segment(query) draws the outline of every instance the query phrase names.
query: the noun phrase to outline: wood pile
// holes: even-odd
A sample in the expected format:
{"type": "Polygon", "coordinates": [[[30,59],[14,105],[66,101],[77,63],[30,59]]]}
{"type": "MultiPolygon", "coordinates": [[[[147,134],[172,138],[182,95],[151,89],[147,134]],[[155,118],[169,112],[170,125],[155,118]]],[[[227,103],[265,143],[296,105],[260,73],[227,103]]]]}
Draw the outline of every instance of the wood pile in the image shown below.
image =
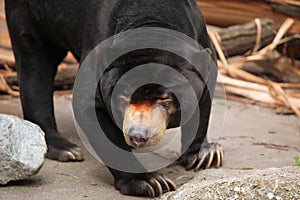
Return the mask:
{"type": "MultiPolygon", "coordinates": [[[[15,62],[12,50],[4,48],[0,45],[0,92],[9,94],[13,96],[19,96],[19,92],[17,75],[15,67],[15,62]]],[[[73,56],[69,53],[62,63],[58,67],[58,71],[56,75],[54,85],[56,89],[71,89],[75,80],[77,72],[79,66],[77,62],[73,56]]]]}
{"type": "MultiPolygon", "coordinates": [[[[276,47],[281,44],[296,39],[300,39],[300,34],[295,34],[290,36],[284,37],[287,32],[294,23],[294,19],[288,18],[279,29],[272,42],[263,48],[260,49],[259,42],[254,45],[252,50],[241,56],[229,59],[226,58],[222,44],[222,40],[218,32],[220,30],[210,31],[209,33],[218,53],[219,59],[218,63],[219,71],[222,75],[222,81],[219,81],[218,84],[223,84],[227,94],[227,98],[247,103],[255,103],[276,108],[277,113],[287,114],[288,113],[295,113],[300,119],[300,62],[287,57],[277,52],[276,47]],[[254,64],[257,69],[256,70],[247,65],[250,63],[254,64]],[[264,72],[267,72],[274,77],[264,76],[264,72]]],[[[256,38],[261,38],[259,33],[256,38]]],[[[260,21],[258,18],[256,21],[260,21]]]]}
{"type": "Polygon", "coordinates": [[[201,9],[208,24],[223,28],[209,28],[211,37],[217,49],[219,61],[219,71],[222,76],[222,81],[217,84],[224,84],[228,99],[239,101],[246,103],[254,103],[275,108],[277,113],[285,114],[294,113],[300,118],[300,10],[300,0],[255,0],[251,1],[245,0],[196,0],[201,9]]]}
{"type": "MultiPolygon", "coordinates": [[[[291,0],[262,0],[258,1],[234,0],[197,0],[204,14],[206,20],[208,24],[213,25],[208,27],[209,33],[218,53],[218,62],[221,79],[218,83],[224,85],[228,99],[250,104],[258,104],[275,108],[277,113],[284,114],[289,114],[293,113],[300,118],[300,8],[299,1],[291,0]]],[[[6,26],[2,26],[6,19],[0,8],[0,27],[4,27],[0,32],[0,91],[10,94],[14,96],[18,96],[17,75],[15,71],[15,64],[7,30],[5,33],[6,26]]],[[[74,81],[78,67],[76,60],[69,54],[65,60],[59,67],[55,82],[56,88],[65,89],[71,88],[74,81]]]]}

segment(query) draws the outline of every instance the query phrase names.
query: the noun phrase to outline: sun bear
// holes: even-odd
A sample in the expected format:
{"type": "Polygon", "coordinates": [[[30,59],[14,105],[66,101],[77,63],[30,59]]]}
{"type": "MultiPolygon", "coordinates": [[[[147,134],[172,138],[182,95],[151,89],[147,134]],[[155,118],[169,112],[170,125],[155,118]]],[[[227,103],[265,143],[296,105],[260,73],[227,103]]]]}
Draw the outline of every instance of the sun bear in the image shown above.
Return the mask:
{"type": "MultiPolygon", "coordinates": [[[[77,1],[44,0],[40,1],[32,0],[25,1],[19,0],[12,1],[6,0],[5,4],[6,16],[17,68],[20,90],[20,95],[24,118],[37,124],[43,129],[48,147],[47,158],[62,161],[79,161],[83,160],[82,152],[76,145],[70,142],[58,132],[55,120],[53,104],[54,78],[57,71],[57,67],[69,50],[81,64],[87,56],[99,43],[116,34],[133,29],[147,27],[156,27],[170,29],[184,34],[198,42],[216,64],[215,52],[211,43],[205,26],[205,22],[195,0],[99,0],[77,1]]],[[[221,145],[217,144],[210,144],[205,139],[207,131],[212,101],[213,91],[208,91],[205,82],[199,73],[185,60],[168,52],[149,48],[144,50],[131,52],[117,59],[104,73],[99,83],[99,87],[95,95],[97,116],[100,124],[104,127],[107,137],[118,146],[128,151],[134,148],[139,148],[157,145],[165,133],[166,129],[179,126],[184,107],[189,107],[189,95],[175,95],[171,89],[159,84],[151,83],[141,86],[130,95],[126,94],[126,88],[117,98],[116,107],[122,120],[122,126],[120,129],[115,123],[111,109],[111,95],[115,85],[124,73],[136,66],[148,63],[158,63],[170,66],[182,74],[190,83],[197,97],[197,104],[201,110],[196,136],[187,149],[177,161],[188,170],[222,166],[223,157],[221,145]],[[180,101],[185,102],[181,106],[180,101]]],[[[130,173],[121,171],[108,167],[114,177],[114,185],[122,194],[155,197],[169,191],[175,190],[176,186],[170,179],[155,173],[130,173]]],[[[210,81],[214,87],[216,76],[212,76],[210,81]]],[[[188,134],[182,134],[182,140],[184,143],[188,134]]],[[[184,86],[177,91],[184,92],[184,86]]]]}

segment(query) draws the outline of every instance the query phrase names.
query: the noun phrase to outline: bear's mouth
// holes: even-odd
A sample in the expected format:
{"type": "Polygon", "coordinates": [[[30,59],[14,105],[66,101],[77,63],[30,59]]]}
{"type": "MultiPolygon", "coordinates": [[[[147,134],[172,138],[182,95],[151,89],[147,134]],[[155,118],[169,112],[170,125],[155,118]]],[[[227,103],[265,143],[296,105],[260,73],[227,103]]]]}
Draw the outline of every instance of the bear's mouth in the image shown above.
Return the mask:
{"type": "Polygon", "coordinates": [[[162,132],[153,133],[152,132],[151,137],[143,138],[145,137],[138,137],[130,136],[128,133],[124,132],[124,137],[127,144],[135,149],[137,149],[154,146],[158,145],[161,141],[164,135],[166,129],[162,130],[160,131],[162,132]]]}

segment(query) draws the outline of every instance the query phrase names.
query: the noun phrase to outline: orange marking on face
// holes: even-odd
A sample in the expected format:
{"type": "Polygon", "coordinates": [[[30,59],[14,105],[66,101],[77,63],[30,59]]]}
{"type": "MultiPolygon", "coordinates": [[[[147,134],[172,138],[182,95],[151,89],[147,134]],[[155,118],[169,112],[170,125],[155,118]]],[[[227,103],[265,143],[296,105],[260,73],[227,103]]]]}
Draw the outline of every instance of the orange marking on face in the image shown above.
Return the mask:
{"type": "Polygon", "coordinates": [[[131,104],[130,107],[131,105],[133,109],[137,111],[149,111],[151,109],[152,105],[147,103],[144,103],[140,104],[131,104]]]}
{"type": "Polygon", "coordinates": [[[151,113],[152,105],[149,103],[143,103],[139,104],[130,104],[129,106],[130,116],[133,121],[140,120],[147,124],[150,123],[151,117],[151,113]]]}

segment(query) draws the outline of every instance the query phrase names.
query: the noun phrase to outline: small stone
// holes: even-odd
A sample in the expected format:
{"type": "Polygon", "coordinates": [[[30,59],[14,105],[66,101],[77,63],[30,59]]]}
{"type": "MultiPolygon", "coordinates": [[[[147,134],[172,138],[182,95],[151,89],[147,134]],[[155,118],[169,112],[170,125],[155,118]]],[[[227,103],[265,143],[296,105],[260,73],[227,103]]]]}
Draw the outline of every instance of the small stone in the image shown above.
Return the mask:
{"type": "Polygon", "coordinates": [[[269,199],[273,199],[274,198],[274,194],[273,193],[269,193],[267,194],[268,198],[269,199]]]}
{"type": "Polygon", "coordinates": [[[241,189],[242,194],[243,193],[247,190],[243,187],[241,189]]]}
{"type": "Polygon", "coordinates": [[[18,180],[27,178],[37,173],[43,165],[45,157],[47,150],[46,141],[45,143],[44,132],[40,128],[40,127],[30,122],[26,121],[14,116],[8,115],[0,114],[0,179],[0,184],[5,184],[10,181],[14,180],[18,180]]]}

